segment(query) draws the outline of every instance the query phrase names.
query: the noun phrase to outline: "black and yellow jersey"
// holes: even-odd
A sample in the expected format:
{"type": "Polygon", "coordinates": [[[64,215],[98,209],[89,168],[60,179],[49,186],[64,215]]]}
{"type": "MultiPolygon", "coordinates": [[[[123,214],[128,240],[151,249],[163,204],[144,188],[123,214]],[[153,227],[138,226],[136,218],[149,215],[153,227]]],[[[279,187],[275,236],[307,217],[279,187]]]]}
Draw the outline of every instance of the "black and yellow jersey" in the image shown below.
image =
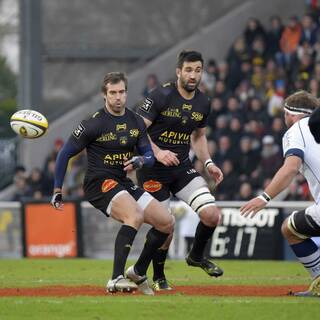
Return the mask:
{"type": "Polygon", "coordinates": [[[134,155],[135,147],[139,147],[143,148],[150,144],[147,136],[145,124],[141,118],[129,109],[125,109],[125,114],[121,116],[115,116],[109,113],[105,107],[96,112],[93,116],[86,120],[83,120],[73,132],[69,139],[68,143],[71,143],[78,151],[86,148],[88,160],[87,172],[86,176],[87,178],[108,176],[109,172],[116,176],[125,177],[126,173],[123,169],[123,164],[126,159],[130,159],[134,155]]]}
{"type": "Polygon", "coordinates": [[[193,98],[189,100],[183,98],[178,91],[175,83],[168,83],[156,89],[150,93],[150,96],[145,99],[142,105],[138,108],[137,113],[141,116],[151,121],[152,123],[147,130],[153,142],[162,149],[169,150],[178,154],[178,158],[181,162],[188,158],[190,148],[191,134],[195,129],[205,127],[207,123],[207,118],[210,112],[210,99],[197,88],[193,98]]]}

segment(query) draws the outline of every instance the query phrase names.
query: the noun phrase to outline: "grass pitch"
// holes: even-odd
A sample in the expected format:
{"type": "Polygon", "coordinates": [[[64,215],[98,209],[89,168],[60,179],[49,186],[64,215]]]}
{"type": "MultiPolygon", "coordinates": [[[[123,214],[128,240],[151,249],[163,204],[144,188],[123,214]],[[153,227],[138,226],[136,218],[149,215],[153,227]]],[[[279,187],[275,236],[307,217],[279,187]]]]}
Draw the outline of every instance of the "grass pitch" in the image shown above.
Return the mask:
{"type": "MultiPolygon", "coordinates": [[[[270,319],[277,316],[277,320],[288,319],[317,319],[320,309],[320,299],[316,298],[281,297],[270,298],[260,297],[242,297],[186,296],[178,294],[175,295],[164,295],[151,297],[134,295],[122,296],[112,295],[100,296],[59,298],[55,297],[0,297],[0,320],[15,319],[90,319],[94,320],[111,319],[121,320],[134,319],[207,319],[238,319],[270,319]]],[[[112,261],[104,260],[74,259],[64,259],[32,260],[25,259],[21,260],[0,260],[0,288],[17,287],[21,288],[58,285],[71,286],[92,285],[104,287],[107,279],[111,276],[112,261]]],[[[166,273],[170,281],[176,285],[249,285],[266,286],[271,285],[303,285],[308,286],[310,279],[306,271],[296,262],[246,261],[221,261],[217,263],[224,269],[225,273],[223,277],[218,279],[210,278],[200,269],[189,267],[182,261],[168,261],[166,273]]]]}

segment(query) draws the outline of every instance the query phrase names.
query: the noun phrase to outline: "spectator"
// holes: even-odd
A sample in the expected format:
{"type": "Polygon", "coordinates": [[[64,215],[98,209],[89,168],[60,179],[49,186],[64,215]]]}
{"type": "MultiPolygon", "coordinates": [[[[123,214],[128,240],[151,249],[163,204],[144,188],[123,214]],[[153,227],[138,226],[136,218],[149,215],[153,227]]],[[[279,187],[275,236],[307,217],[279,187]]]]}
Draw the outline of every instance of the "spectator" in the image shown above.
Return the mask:
{"type": "Polygon", "coordinates": [[[259,164],[259,171],[262,176],[263,174],[263,179],[268,178],[272,178],[277,171],[281,167],[283,160],[279,145],[276,144],[272,135],[267,135],[263,137],[262,142],[261,160],[259,164]]]}
{"type": "Polygon", "coordinates": [[[246,117],[247,121],[254,120],[258,121],[261,127],[267,127],[270,119],[267,113],[266,109],[263,105],[262,101],[256,97],[255,97],[248,101],[248,107],[246,113],[246,117]]]}
{"type": "Polygon", "coordinates": [[[159,84],[159,82],[157,76],[154,74],[149,74],[146,79],[146,85],[144,89],[143,90],[143,96],[144,98],[148,97],[151,91],[156,88],[159,84]]]}
{"type": "Polygon", "coordinates": [[[43,195],[46,196],[51,196],[53,192],[54,184],[55,165],[56,164],[55,160],[52,159],[48,162],[47,167],[47,171],[44,172],[43,179],[43,195]]]}
{"type": "Polygon", "coordinates": [[[273,94],[271,96],[268,103],[268,108],[267,106],[269,116],[274,117],[275,117],[281,114],[282,112],[283,103],[286,90],[285,87],[285,82],[282,80],[277,80],[275,83],[275,90],[273,94]]]}
{"type": "Polygon", "coordinates": [[[61,138],[57,138],[54,143],[54,146],[52,151],[47,157],[45,161],[44,168],[43,167],[43,172],[47,172],[48,168],[48,166],[49,162],[53,160],[55,161],[58,154],[62,147],[64,143],[64,142],[61,138]]]}
{"type": "Polygon", "coordinates": [[[204,70],[202,77],[201,83],[205,86],[206,92],[207,94],[212,95],[213,91],[214,91],[217,75],[217,71],[216,64],[215,60],[211,59],[208,62],[206,70],[204,70]]]}
{"type": "Polygon", "coordinates": [[[271,57],[276,56],[274,55],[280,51],[280,41],[282,33],[284,29],[281,19],[279,16],[272,16],[270,19],[270,28],[267,32],[267,48],[268,56],[271,57]]]}
{"type": "Polygon", "coordinates": [[[301,27],[298,18],[294,16],[290,18],[289,23],[285,28],[282,34],[280,41],[280,45],[281,53],[277,54],[277,60],[279,65],[285,67],[287,70],[291,67],[293,60],[295,54],[301,37],[301,27]]]}
{"type": "Polygon", "coordinates": [[[227,103],[227,111],[226,115],[229,121],[233,118],[235,117],[241,120],[242,123],[244,120],[244,115],[239,100],[234,96],[232,96],[228,98],[227,103]]]}
{"type": "Polygon", "coordinates": [[[302,44],[305,42],[309,43],[310,46],[312,46],[316,43],[317,39],[317,28],[315,24],[311,15],[307,14],[305,14],[302,18],[301,22],[302,28],[301,32],[300,43],[302,44]]]}
{"type": "Polygon", "coordinates": [[[272,121],[271,128],[267,133],[267,134],[272,135],[276,143],[280,146],[282,146],[282,137],[286,130],[284,124],[283,119],[279,117],[275,117],[272,121]]]}
{"type": "Polygon", "coordinates": [[[244,132],[242,123],[240,119],[236,117],[233,117],[230,121],[229,126],[229,130],[228,135],[230,138],[232,144],[232,148],[236,149],[235,150],[239,149],[239,145],[241,137],[242,137],[244,132]]]}
{"type": "Polygon", "coordinates": [[[263,27],[258,19],[254,18],[250,18],[248,19],[246,28],[244,32],[245,41],[248,48],[249,48],[253,45],[252,44],[257,37],[259,37],[263,39],[264,42],[266,38],[266,33],[263,27]]]}
{"type": "Polygon", "coordinates": [[[217,117],[216,122],[215,130],[211,132],[210,136],[209,134],[209,139],[213,140],[217,142],[221,136],[229,134],[228,133],[228,120],[227,116],[223,115],[219,115],[221,116],[217,117]]]}
{"type": "Polygon", "coordinates": [[[28,187],[26,179],[21,177],[17,177],[14,182],[14,186],[15,190],[12,198],[11,201],[23,201],[23,197],[24,198],[29,195],[28,192],[28,187]]]}
{"type": "Polygon", "coordinates": [[[318,97],[319,97],[320,91],[319,82],[315,79],[311,79],[309,83],[309,91],[313,96],[318,97]]]}
{"type": "Polygon", "coordinates": [[[230,160],[234,161],[236,159],[237,153],[233,150],[231,142],[229,136],[221,136],[218,140],[218,150],[215,155],[214,160],[216,164],[217,164],[220,168],[225,160],[230,160]]]}
{"type": "Polygon", "coordinates": [[[37,191],[41,191],[42,189],[42,173],[40,169],[38,168],[33,168],[31,171],[29,178],[27,180],[28,187],[29,191],[29,194],[32,195],[37,191]]]}
{"type": "Polygon", "coordinates": [[[236,200],[243,201],[247,201],[254,197],[254,194],[251,186],[250,183],[246,182],[242,182],[240,186],[238,195],[236,196],[236,200]]]}
{"type": "Polygon", "coordinates": [[[247,181],[251,178],[253,178],[253,174],[257,167],[260,161],[260,155],[258,151],[257,150],[253,150],[252,145],[252,138],[248,136],[245,136],[241,138],[240,143],[240,149],[238,154],[237,152],[237,158],[234,158],[236,162],[235,166],[236,170],[240,176],[239,177],[240,181],[247,181]]]}
{"type": "Polygon", "coordinates": [[[238,190],[238,181],[239,177],[234,168],[233,162],[230,160],[225,160],[222,164],[221,169],[223,173],[224,177],[223,181],[221,182],[217,188],[216,195],[217,200],[224,201],[231,200],[235,199],[235,196],[238,190]]]}

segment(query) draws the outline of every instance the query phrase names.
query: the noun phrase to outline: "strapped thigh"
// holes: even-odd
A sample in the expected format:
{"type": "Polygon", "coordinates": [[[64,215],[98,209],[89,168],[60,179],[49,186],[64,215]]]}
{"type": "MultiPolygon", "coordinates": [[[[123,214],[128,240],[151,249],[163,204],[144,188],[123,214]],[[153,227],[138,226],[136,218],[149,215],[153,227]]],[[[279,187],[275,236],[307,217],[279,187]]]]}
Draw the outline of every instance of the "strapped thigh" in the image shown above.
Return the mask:
{"type": "Polygon", "coordinates": [[[198,213],[203,209],[209,206],[215,206],[215,197],[211,194],[206,182],[200,175],[189,182],[185,187],[175,194],[177,198],[182,200],[188,204],[194,211],[198,213]]]}
{"type": "Polygon", "coordinates": [[[320,236],[320,226],[317,220],[319,219],[318,216],[320,214],[319,210],[319,206],[314,205],[309,207],[304,210],[299,211],[295,211],[289,216],[288,223],[288,227],[290,231],[300,239],[305,239],[316,236],[320,236]]]}

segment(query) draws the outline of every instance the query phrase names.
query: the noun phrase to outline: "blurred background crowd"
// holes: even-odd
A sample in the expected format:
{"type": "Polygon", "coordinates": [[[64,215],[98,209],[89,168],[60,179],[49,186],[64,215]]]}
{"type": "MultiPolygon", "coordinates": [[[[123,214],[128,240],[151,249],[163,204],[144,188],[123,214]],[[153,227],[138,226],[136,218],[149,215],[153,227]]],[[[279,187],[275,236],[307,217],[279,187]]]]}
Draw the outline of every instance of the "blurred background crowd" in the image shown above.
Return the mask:
{"type": "MultiPolygon", "coordinates": [[[[212,59],[206,62],[200,89],[211,97],[211,112],[208,122],[208,139],[213,161],[221,168],[224,174],[224,180],[217,188],[208,180],[217,200],[247,200],[262,190],[269,183],[270,179],[282,164],[282,136],[286,130],[282,114],[282,104],[286,95],[301,89],[306,90],[319,97],[320,83],[320,29],[319,10],[311,7],[303,16],[293,16],[284,23],[278,15],[270,17],[268,25],[262,25],[258,19],[250,18],[241,35],[232,43],[224,61],[216,61],[212,59]]],[[[26,197],[37,199],[51,196],[53,188],[53,177],[57,153],[65,142],[58,138],[54,144],[52,153],[47,156],[42,168],[33,168],[30,172],[26,172],[23,166],[17,166],[14,181],[16,190],[12,200],[22,200],[26,197]]],[[[84,152],[70,160],[65,182],[65,194],[73,198],[82,199],[83,192],[81,187],[86,166],[86,158],[84,152]]],[[[302,176],[298,176],[290,188],[279,195],[279,200],[309,200],[308,186],[302,176]]],[[[142,98],[147,97],[150,91],[160,84],[155,74],[149,74],[146,80],[146,85],[142,92],[142,98]]],[[[206,177],[206,173],[202,165],[191,153],[196,169],[206,177]]]]}

